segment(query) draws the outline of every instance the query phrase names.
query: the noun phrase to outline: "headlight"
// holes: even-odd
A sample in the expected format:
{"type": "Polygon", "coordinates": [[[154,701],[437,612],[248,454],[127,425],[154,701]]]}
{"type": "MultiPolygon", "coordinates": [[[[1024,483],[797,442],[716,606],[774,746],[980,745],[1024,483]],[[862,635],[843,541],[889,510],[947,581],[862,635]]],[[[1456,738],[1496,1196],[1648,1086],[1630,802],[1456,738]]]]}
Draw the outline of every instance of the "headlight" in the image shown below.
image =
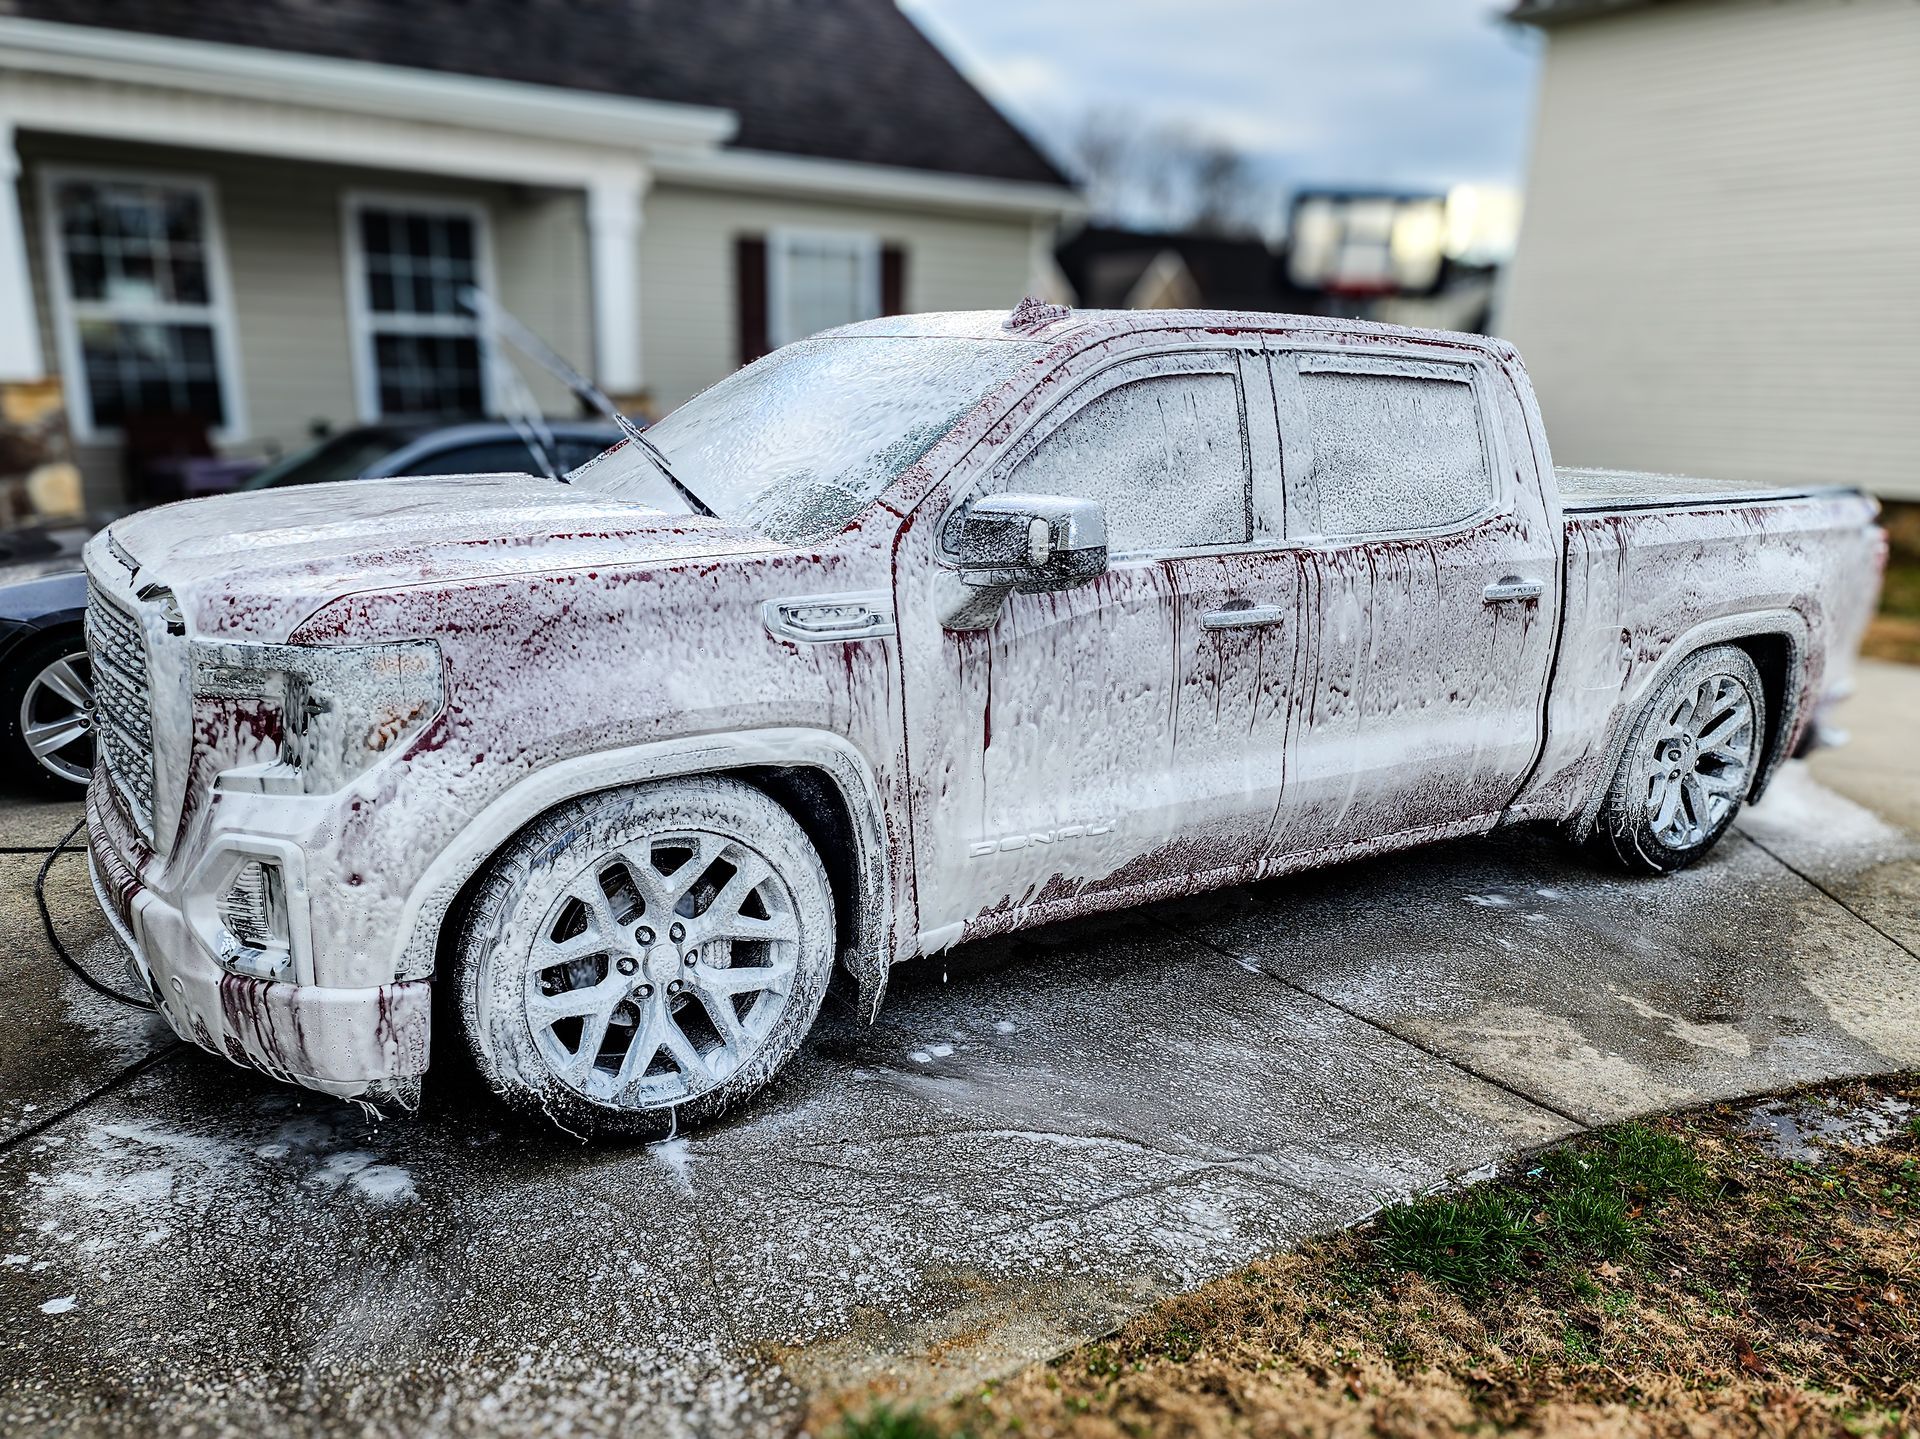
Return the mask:
{"type": "Polygon", "coordinates": [[[278,761],[225,770],[217,781],[223,788],[275,793],[328,793],[338,790],[388,755],[399,752],[440,713],[445,700],[439,646],[427,640],[332,648],[204,642],[195,643],[193,662],[195,695],[224,700],[256,701],[279,715],[280,740],[278,761]]]}

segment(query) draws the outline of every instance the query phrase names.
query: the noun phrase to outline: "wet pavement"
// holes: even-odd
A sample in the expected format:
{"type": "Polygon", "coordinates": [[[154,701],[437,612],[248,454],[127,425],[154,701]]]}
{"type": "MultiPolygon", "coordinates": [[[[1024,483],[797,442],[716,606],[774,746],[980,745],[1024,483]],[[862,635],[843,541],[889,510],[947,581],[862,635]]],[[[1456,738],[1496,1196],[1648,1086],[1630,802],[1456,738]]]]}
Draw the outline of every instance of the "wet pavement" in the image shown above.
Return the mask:
{"type": "MultiPolygon", "coordinates": [[[[707,1434],[788,1430],[817,1393],[860,1387],[939,1393],[1103,1332],[1139,1306],[1417,1190],[1591,1125],[1643,1111],[1920,1062],[1919,845],[1901,828],[1791,767],[1773,796],[1701,867],[1669,880],[1624,880],[1544,834],[1512,832],[967,949],[901,970],[878,1026],[829,1017],[784,1080],[739,1120],[659,1146],[591,1149],[502,1118],[471,1093],[438,1089],[421,1115],[378,1121],[184,1049],[54,969],[31,903],[32,853],[0,853],[0,973],[15,1019],[0,1036],[0,1432],[241,1434],[707,1434]]],[[[59,860],[49,894],[68,945],[110,968],[111,943],[87,896],[83,861],[59,860]]],[[[48,808],[0,817],[0,835],[51,842],[66,826],[48,808]]]]}

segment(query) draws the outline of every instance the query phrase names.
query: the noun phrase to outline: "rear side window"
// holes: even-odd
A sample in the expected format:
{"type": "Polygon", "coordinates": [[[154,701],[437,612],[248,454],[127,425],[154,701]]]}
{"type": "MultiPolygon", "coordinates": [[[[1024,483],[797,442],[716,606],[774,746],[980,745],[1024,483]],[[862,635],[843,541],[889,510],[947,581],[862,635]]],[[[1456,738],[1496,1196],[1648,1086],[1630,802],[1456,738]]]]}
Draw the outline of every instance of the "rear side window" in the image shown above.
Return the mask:
{"type": "Polygon", "coordinates": [[[1065,496],[1099,501],[1105,511],[1110,551],[1120,554],[1245,544],[1250,538],[1250,471],[1238,376],[1219,373],[1182,373],[1140,379],[1118,385],[1085,405],[1045,437],[995,488],[1007,492],[1065,496]]]}
{"type": "Polygon", "coordinates": [[[1302,357],[1298,376],[1300,419],[1310,446],[1311,485],[1300,486],[1297,471],[1304,462],[1297,430],[1288,463],[1289,533],[1339,537],[1443,529],[1461,524],[1485,509],[1494,494],[1475,390],[1468,372],[1444,365],[1412,364],[1391,369],[1340,369],[1315,357],[1302,357]]]}

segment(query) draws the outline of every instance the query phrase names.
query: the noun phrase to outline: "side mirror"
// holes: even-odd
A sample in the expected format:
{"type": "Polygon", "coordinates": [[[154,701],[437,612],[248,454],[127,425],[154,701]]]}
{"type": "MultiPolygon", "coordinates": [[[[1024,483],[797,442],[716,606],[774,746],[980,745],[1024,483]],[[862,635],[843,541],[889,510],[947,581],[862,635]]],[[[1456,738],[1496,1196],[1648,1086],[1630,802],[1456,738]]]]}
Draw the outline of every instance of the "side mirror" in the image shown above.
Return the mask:
{"type": "Polygon", "coordinates": [[[1104,511],[1096,501],[1073,498],[1009,494],[981,498],[948,518],[943,546],[970,593],[946,620],[948,629],[983,629],[994,621],[1007,594],[1061,591],[1081,586],[1106,571],[1108,556],[1104,511]]]}

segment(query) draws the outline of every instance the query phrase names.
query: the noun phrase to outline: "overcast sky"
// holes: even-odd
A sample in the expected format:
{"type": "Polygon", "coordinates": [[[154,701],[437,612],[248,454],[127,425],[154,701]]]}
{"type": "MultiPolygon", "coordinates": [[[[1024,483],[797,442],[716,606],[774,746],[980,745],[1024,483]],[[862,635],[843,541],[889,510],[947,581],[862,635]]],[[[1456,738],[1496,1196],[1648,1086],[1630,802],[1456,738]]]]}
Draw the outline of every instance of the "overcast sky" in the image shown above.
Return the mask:
{"type": "Polygon", "coordinates": [[[1075,116],[1105,106],[1197,123],[1266,158],[1272,174],[1285,183],[1443,189],[1456,183],[1521,184],[1538,52],[1537,35],[1502,23],[1498,0],[899,0],[902,5],[997,102],[1041,139],[1062,134],[1075,116]]]}

